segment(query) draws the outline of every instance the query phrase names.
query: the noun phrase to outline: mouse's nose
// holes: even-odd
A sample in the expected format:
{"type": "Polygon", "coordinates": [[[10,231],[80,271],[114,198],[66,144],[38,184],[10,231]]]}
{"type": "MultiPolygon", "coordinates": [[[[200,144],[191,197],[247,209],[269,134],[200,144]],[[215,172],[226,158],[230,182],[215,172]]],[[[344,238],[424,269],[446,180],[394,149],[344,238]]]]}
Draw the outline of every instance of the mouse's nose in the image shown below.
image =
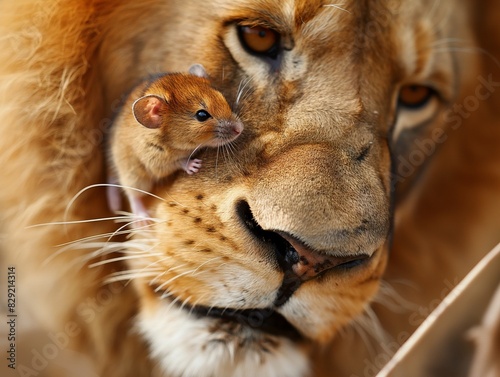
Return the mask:
{"type": "Polygon", "coordinates": [[[230,127],[234,135],[237,136],[241,134],[244,128],[243,123],[237,118],[230,122],[230,127]]]}

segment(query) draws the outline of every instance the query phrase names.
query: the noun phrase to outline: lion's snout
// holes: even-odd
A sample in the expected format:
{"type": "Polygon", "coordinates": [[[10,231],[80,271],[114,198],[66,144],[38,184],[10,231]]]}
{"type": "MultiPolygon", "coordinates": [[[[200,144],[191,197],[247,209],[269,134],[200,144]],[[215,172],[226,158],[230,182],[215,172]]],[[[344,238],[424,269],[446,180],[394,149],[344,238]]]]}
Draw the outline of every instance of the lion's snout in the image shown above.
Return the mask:
{"type": "MultiPolygon", "coordinates": [[[[249,201],[250,209],[254,218],[263,229],[283,233],[296,240],[314,253],[307,252],[309,259],[317,260],[319,266],[324,261],[314,252],[331,257],[369,256],[382,245],[386,238],[389,228],[389,199],[374,167],[369,165],[363,166],[347,160],[342,152],[329,145],[302,145],[287,151],[273,159],[260,171],[260,176],[252,190],[252,196],[249,201]],[[283,179],[284,173],[288,179],[283,179]]],[[[298,269],[309,275],[315,274],[310,268],[303,266],[298,269]]]]}

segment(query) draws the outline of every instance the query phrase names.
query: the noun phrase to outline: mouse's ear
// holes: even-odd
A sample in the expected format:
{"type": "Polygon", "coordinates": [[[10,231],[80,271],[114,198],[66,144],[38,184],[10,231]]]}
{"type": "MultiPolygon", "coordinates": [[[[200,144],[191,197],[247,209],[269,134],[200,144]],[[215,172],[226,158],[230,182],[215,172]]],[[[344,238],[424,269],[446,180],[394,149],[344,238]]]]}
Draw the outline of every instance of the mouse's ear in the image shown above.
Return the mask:
{"type": "Polygon", "coordinates": [[[192,76],[193,75],[203,78],[208,78],[208,75],[204,67],[200,64],[194,64],[189,68],[189,72],[192,76]]]}
{"type": "Polygon", "coordinates": [[[135,118],[139,123],[145,127],[153,129],[161,127],[162,122],[162,118],[166,112],[167,104],[166,99],[160,97],[155,95],[147,95],[138,99],[133,103],[132,108],[133,113],[135,118]]]}

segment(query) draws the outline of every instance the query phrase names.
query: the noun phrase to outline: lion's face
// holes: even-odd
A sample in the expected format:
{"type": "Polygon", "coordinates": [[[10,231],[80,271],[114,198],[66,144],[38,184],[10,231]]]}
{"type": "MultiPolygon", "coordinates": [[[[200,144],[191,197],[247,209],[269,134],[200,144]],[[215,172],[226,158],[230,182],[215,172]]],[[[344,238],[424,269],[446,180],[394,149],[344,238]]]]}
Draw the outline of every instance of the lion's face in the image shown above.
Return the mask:
{"type": "Polygon", "coordinates": [[[103,58],[109,69],[108,98],[116,98],[139,76],[159,70],[186,70],[192,63],[203,63],[217,88],[224,93],[245,125],[245,131],[230,147],[202,151],[203,168],[196,176],[178,174],[154,192],[165,200],[152,199],[147,203],[158,222],[129,243],[130,261],[130,269],[142,298],[140,326],[165,370],[174,375],[211,376],[276,375],[301,376],[307,368],[299,346],[306,340],[326,342],[334,336],[338,329],[360,314],[376,291],[387,260],[393,195],[391,180],[391,150],[407,130],[437,122],[457,89],[458,64],[446,46],[461,15],[459,7],[443,2],[349,1],[337,6],[324,1],[218,1],[210,2],[170,1],[131,21],[142,32],[134,35],[134,44],[121,41],[122,28],[111,29],[103,50],[110,54],[103,58]],[[116,69],[117,55],[134,57],[116,69]]]}

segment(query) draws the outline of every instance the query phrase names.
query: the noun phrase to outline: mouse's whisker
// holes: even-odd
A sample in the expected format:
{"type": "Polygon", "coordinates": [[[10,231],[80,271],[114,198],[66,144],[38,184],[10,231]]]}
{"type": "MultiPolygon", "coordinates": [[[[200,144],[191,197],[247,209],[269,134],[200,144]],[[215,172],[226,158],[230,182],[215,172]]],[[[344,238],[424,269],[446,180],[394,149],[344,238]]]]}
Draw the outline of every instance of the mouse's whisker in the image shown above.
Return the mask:
{"type": "Polygon", "coordinates": [[[196,146],[189,156],[188,155],[187,162],[191,161],[191,160],[193,156],[203,145],[204,144],[198,144],[200,145],[196,146]]]}
{"type": "Polygon", "coordinates": [[[215,169],[216,174],[216,178],[218,181],[218,170],[219,156],[219,152],[221,148],[220,146],[217,146],[216,151],[215,169]]]}
{"type": "Polygon", "coordinates": [[[252,87],[250,86],[249,85],[254,78],[254,74],[241,80],[236,93],[236,97],[235,101],[234,106],[235,109],[239,109],[238,108],[242,102],[246,101],[246,100],[252,91],[252,87]]]}
{"type": "Polygon", "coordinates": [[[228,161],[233,161],[235,158],[236,154],[236,150],[233,142],[229,142],[223,146],[223,150],[225,158],[228,161]]]}
{"type": "Polygon", "coordinates": [[[227,143],[226,149],[230,152],[230,153],[233,157],[236,156],[236,147],[234,141],[227,143]]]}

